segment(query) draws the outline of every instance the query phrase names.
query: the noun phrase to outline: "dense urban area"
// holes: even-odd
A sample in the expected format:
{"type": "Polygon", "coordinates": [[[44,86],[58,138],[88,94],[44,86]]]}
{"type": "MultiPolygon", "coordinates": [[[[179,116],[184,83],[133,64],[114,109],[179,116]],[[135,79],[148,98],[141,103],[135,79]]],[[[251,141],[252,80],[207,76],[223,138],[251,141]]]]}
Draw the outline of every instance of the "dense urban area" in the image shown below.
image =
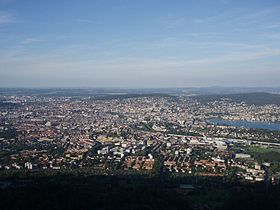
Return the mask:
{"type": "MultiPolygon", "coordinates": [[[[214,178],[220,179],[222,183],[265,183],[266,188],[279,185],[280,176],[280,130],[257,129],[224,125],[213,123],[213,119],[276,123],[280,123],[280,106],[271,104],[259,106],[235,101],[225,98],[208,102],[202,102],[197,99],[187,95],[173,95],[155,94],[143,95],[122,96],[112,95],[100,98],[94,98],[86,96],[51,96],[29,95],[2,95],[0,110],[0,175],[4,177],[14,173],[38,173],[43,171],[47,174],[61,173],[101,175],[148,176],[148,177],[165,176],[170,178],[183,177],[191,179],[195,177],[214,178]]],[[[192,183],[179,183],[178,190],[185,192],[197,191],[200,185],[192,183]]],[[[2,190],[9,186],[9,182],[0,182],[2,190]]]]}

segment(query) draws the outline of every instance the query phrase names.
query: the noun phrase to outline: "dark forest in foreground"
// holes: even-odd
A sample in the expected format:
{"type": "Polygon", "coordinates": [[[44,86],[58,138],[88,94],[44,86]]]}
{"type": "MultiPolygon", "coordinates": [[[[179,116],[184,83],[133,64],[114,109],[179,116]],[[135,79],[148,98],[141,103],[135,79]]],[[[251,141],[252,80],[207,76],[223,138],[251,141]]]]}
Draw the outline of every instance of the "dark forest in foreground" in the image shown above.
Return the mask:
{"type": "Polygon", "coordinates": [[[280,203],[279,199],[280,191],[279,186],[271,186],[267,189],[264,183],[253,184],[229,183],[224,183],[220,178],[194,178],[186,177],[168,178],[164,177],[128,176],[96,176],[82,174],[76,175],[63,174],[50,176],[44,175],[34,176],[26,174],[20,178],[17,176],[6,176],[0,180],[0,191],[1,209],[140,209],[230,209],[280,209],[280,203]],[[183,184],[193,184],[194,190],[187,190],[179,188],[183,184]]]}

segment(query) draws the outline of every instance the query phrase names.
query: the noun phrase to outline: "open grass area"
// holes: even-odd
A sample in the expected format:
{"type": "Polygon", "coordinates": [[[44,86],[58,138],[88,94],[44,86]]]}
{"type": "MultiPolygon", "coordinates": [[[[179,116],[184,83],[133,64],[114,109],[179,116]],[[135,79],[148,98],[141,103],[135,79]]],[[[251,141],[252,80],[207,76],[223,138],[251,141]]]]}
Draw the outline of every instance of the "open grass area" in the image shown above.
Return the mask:
{"type": "Polygon", "coordinates": [[[259,161],[275,162],[279,162],[280,160],[280,149],[272,148],[254,147],[250,147],[247,152],[253,156],[253,157],[259,161]]]}

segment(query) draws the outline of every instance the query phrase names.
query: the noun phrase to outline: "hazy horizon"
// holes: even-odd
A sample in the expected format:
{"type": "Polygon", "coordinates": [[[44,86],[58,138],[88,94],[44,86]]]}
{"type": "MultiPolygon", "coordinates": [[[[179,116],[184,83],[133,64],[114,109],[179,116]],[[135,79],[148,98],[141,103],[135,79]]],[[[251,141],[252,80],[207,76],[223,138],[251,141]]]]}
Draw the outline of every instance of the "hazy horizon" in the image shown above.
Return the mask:
{"type": "Polygon", "coordinates": [[[0,86],[0,89],[51,89],[70,89],[68,90],[75,89],[79,89],[84,90],[89,89],[95,90],[93,89],[122,90],[158,90],[171,89],[169,90],[176,89],[204,89],[208,90],[215,89],[219,90],[220,89],[231,90],[229,89],[236,90],[241,90],[245,91],[246,90],[250,90],[254,91],[254,90],[258,91],[258,89],[260,90],[275,89],[280,91],[280,86],[196,86],[176,87],[126,87],[122,87],[114,86],[116,87],[110,86],[95,86],[97,87],[89,86],[79,86],[81,87],[75,86],[60,86],[62,87],[54,86],[37,87],[19,86],[8,87],[6,86],[0,86]]]}
{"type": "Polygon", "coordinates": [[[11,0],[0,0],[0,87],[7,88],[165,88],[232,87],[279,87],[280,69],[280,2],[276,0],[250,0],[246,1],[238,0],[188,0],[166,1],[168,0],[118,1],[109,0],[101,1],[85,1],[63,0],[59,1],[11,0]]]}

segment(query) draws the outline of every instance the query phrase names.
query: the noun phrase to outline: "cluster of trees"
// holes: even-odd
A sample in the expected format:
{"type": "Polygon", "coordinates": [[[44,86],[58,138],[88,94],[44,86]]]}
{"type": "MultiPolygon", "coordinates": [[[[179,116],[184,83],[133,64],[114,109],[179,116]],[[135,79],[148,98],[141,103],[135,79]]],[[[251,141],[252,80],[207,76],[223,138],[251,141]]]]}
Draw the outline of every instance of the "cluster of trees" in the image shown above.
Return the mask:
{"type": "Polygon", "coordinates": [[[280,95],[278,94],[273,94],[267,93],[257,92],[255,93],[249,93],[229,94],[224,94],[206,95],[194,96],[193,98],[203,103],[213,102],[215,101],[219,101],[223,99],[228,99],[235,102],[244,102],[250,105],[262,105],[273,104],[280,105],[280,95]]]}
{"type": "Polygon", "coordinates": [[[0,132],[0,138],[9,139],[15,139],[18,135],[18,131],[17,133],[16,129],[12,128],[9,128],[7,129],[2,132],[0,132]]]}

